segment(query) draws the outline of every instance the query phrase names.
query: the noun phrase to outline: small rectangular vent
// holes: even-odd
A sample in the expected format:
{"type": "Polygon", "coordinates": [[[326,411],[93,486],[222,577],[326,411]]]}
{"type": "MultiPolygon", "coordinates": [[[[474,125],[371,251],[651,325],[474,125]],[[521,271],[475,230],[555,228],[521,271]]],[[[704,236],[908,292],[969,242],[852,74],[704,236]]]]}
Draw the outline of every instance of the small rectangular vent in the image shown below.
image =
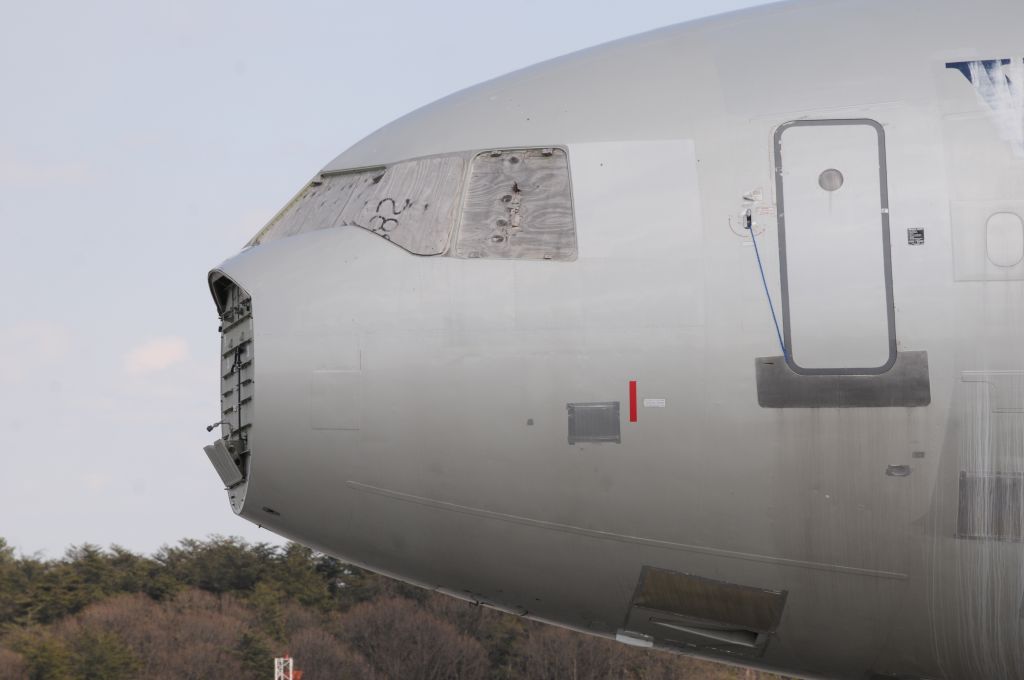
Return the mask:
{"type": "Polygon", "coordinates": [[[1018,474],[961,472],[959,487],[959,500],[957,536],[961,538],[988,539],[1019,542],[1024,540],[1024,475],[1018,474]]]}
{"type": "Polygon", "coordinates": [[[621,443],[620,416],[620,402],[597,402],[568,404],[568,441],[570,445],[581,443],[621,443]]]}

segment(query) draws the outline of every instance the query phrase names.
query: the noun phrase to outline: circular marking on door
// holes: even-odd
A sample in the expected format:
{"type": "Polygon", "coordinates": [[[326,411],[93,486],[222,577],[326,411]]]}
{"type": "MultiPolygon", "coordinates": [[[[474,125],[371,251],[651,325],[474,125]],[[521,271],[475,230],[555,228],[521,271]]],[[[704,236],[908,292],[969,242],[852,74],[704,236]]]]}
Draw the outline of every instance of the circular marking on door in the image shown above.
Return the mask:
{"type": "Polygon", "coordinates": [[[819,176],[818,182],[820,187],[825,191],[832,192],[836,191],[842,187],[844,183],[844,175],[837,169],[831,168],[823,171],[819,176]]]}

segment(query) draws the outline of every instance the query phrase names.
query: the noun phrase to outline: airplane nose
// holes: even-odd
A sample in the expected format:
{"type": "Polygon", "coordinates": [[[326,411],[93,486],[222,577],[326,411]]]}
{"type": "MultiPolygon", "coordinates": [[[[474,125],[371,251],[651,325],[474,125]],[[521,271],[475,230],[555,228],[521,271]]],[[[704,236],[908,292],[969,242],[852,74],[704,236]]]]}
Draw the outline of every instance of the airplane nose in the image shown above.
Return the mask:
{"type": "MultiPolygon", "coordinates": [[[[482,492],[464,479],[494,479],[516,455],[525,436],[537,457],[566,446],[566,400],[561,391],[548,391],[556,376],[590,361],[594,351],[576,321],[603,326],[606,285],[581,286],[577,267],[576,219],[566,147],[531,147],[464,151],[397,162],[379,168],[323,171],[237,255],[213,270],[209,283],[221,317],[220,438],[205,448],[237,514],[265,528],[358,565],[435,586],[449,582],[440,553],[455,549],[425,539],[448,523],[449,517],[420,518],[413,491],[441,499],[482,492]],[[465,459],[466,451],[488,451],[487,457],[465,459]]],[[[589,390],[612,390],[600,378],[589,390]]]]}
{"type": "Polygon", "coordinates": [[[459,259],[574,260],[577,252],[567,152],[564,148],[542,147],[452,153],[360,169],[328,169],[318,175],[249,242],[248,248],[210,274],[210,286],[221,317],[221,438],[206,451],[228,489],[248,489],[255,439],[266,436],[253,425],[257,372],[261,418],[289,416],[287,427],[332,432],[360,429],[361,340],[369,333],[393,338],[395,332],[423,333],[453,323],[450,284],[459,259]],[[279,408],[265,404],[269,385],[291,398],[279,408]],[[292,336],[291,345],[273,345],[283,334],[292,336]],[[301,417],[299,403],[310,404],[301,417]]]}
{"type": "Polygon", "coordinates": [[[417,290],[416,280],[429,258],[418,258],[363,228],[345,227],[302,234],[245,250],[210,273],[209,284],[220,318],[219,419],[214,425],[222,435],[204,449],[228,492],[234,512],[268,527],[282,521],[295,488],[318,484],[317,474],[325,469],[323,460],[308,461],[305,456],[328,441],[345,456],[358,449],[363,420],[363,373],[361,345],[377,334],[398,328],[423,329],[432,316],[422,309],[423,293],[417,290]]]}

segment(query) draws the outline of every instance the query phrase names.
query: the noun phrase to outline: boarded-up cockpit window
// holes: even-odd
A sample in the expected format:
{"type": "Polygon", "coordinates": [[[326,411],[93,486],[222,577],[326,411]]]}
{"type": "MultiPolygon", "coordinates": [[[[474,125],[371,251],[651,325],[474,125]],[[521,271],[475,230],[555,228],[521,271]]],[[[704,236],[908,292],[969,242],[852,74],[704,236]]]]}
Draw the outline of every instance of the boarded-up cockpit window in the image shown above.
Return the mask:
{"type": "Polygon", "coordinates": [[[556,148],[497,150],[479,154],[473,159],[460,228],[454,255],[461,257],[552,260],[573,260],[576,256],[576,237],[567,156],[564,150],[556,148]]]}
{"type": "Polygon", "coordinates": [[[464,158],[457,156],[444,156],[402,162],[383,168],[323,175],[309,185],[251,241],[250,246],[306,232],[340,226],[357,226],[377,234],[416,254],[435,255],[446,251],[451,230],[454,225],[464,167],[464,158]]]}

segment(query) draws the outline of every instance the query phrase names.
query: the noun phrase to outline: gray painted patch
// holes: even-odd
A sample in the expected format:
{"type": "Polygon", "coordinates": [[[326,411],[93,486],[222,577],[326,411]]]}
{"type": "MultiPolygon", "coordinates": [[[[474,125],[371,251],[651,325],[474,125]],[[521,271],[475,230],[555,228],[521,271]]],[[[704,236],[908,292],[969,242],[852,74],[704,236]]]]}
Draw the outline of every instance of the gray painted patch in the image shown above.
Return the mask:
{"type": "Polygon", "coordinates": [[[898,352],[894,366],[886,373],[874,375],[803,375],[795,373],[787,364],[783,357],[764,357],[755,359],[757,388],[759,405],[765,408],[841,408],[864,407],[913,407],[929,405],[931,400],[927,352],[898,352]]]}
{"type": "Polygon", "coordinates": [[[953,266],[954,279],[958,281],[1024,281],[1024,201],[999,200],[995,201],[954,201],[949,204],[952,229],[953,266]]]}
{"type": "Polygon", "coordinates": [[[986,248],[988,261],[1000,268],[1011,268],[1024,261],[1024,220],[1016,213],[1001,212],[991,215],[986,224],[986,248]]]}
{"type": "Polygon", "coordinates": [[[959,499],[957,533],[958,538],[992,539],[1003,541],[1024,541],[1024,475],[1018,474],[961,472],[959,484],[959,499]]]}
{"type": "Polygon", "coordinates": [[[595,403],[571,403],[567,405],[568,417],[568,444],[573,445],[579,443],[621,443],[620,418],[620,402],[597,402],[595,403]]]}
{"type": "Polygon", "coordinates": [[[1024,414],[1024,371],[962,371],[960,380],[965,383],[982,384],[989,394],[988,407],[993,414],[1024,414]]]}

